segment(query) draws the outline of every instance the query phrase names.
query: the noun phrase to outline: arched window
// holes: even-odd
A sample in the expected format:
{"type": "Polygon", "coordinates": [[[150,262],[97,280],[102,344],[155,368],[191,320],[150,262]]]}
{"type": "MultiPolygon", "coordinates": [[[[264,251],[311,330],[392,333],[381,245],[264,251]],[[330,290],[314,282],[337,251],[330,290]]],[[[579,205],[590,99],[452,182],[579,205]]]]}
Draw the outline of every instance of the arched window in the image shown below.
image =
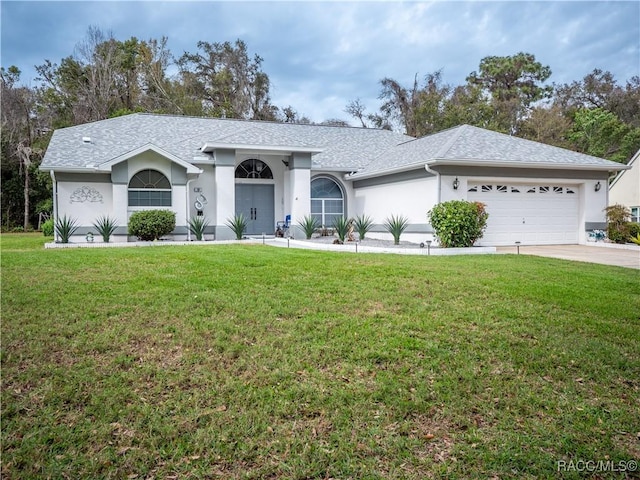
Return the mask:
{"type": "Polygon", "coordinates": [[[331,226],[335,218],[344,216],[344,202],[343,193],[340,187],[334,180],[324,177],[314,179],[311,183],[311,215],[316,218],[320,225],[327,227],[331,226]]]}
{"type": "Polygon", "coordinates": [[[258,179],[273,179],[273,175],[271,170],[267,164],[260,160],[256,159],[249,159],[242,162],[235,170],[235,178],[258,179]]]}
{"type": "Polygon", "coordinates": [[[171,206],[171,185],[167,177],[160,172],[155,170],[147,169],[137,173],[131,178],[128,188],[128,206],[171,206]]]}

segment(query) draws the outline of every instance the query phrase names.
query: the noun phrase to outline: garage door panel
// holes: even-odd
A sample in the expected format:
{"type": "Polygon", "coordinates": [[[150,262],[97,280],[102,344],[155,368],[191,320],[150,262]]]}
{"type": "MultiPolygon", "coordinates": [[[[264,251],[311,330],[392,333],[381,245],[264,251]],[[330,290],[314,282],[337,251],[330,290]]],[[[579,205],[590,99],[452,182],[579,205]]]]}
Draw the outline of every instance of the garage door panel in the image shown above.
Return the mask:
{"type": "Polygon", "coordinates": [[[570,244],[578,242],[578,222],[579,202],[576,187],[563,185],[507,185],[477,184],[469,183],[468,199],[484,203],[489,214],[488,222],[484,237],[479,243],[485,245],[512,245],[517,241],[527,244],[570,244]]]}

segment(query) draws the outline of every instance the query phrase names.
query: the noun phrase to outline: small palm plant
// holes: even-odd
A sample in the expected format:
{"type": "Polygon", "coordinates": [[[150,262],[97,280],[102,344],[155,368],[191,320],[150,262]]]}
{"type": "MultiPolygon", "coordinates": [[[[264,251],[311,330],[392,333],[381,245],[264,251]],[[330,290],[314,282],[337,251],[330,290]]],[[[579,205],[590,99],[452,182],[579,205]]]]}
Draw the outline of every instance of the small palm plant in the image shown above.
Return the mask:
{"type": "Polygon", "coordinates": [[[311,239],[313,234],[319,225],[317,218],[310,215],[306,215],[303,219],[298,221],[298,225],[301,227],[305,234],[307,240],[311,239]]]}
{"type": "Polygon", "coordinates": [[[203,216],[195,216],[189,219],[189,228],[191,232],[195,235],[197,241],[202,241],[205,231],[209,224],[209,221],[203,216]]]}
{"type": "Polygon", "coordinates": [[[349,229],[349,222],[347,218],[341,216],[335,218],[333,222],[333,226],[340,241],[340,242],[344,242],[344,241],[349,229]]]}
{"type": "Polygon", "coordinates": [[[399,245],[401,235],[408,226],[409,225],[409,221],[407,217],[400,215],[396,217],[393,213],[392,215],[385,220],[384,226],[387,231],[393,235],[395,245],[399,245]]]}
{"type": "Polygon", "coordinates": [[[363,214],[356,217],[354,223],[355,228],[359,235],[359,240],[364,240],[366,234],[371,228],[373,224],[373,221],[371,217],[363,214]]]}
{"type": "Polygon", "coordinates": [[[64,215],[63,217],[57,219],[55,226],[55,230],[60,239],[60,243],[69,243],[70,238],[77,229],[78,229],[77,220],[64,215]]]}
{"type": "Polygon", "coordinates": [[[241,213],[235,215],[227,220],[225,224],[227,226],[235,233],[237,240],[241,240],[247,227],[248,223],[246,217],[241,213]]]}
{"type": "Polygon", "coordinates": [[[107,215],[103,215],[96,220],[92,225],[97,229],[98,233],[102,236],[103,242],[109,243],[111,234],[112,235],[117,227],[117,223],[115,219],[113,219],[107,215]]]}

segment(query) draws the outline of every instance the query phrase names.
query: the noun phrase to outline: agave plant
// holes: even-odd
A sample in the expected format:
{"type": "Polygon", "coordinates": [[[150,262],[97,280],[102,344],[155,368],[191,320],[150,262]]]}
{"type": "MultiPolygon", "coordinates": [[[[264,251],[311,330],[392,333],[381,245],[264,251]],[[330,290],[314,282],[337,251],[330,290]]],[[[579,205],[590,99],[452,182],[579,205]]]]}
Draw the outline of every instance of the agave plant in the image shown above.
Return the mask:
{"type": "Polygon", "coordinates": [[[210,222],[203,216],[195,216],[190,218],[189,223],[189,228],[191,232],[195,235],[197,241],[203,240],[204,233],[210,222]]]}
{"type": "Polygon", "coordinates": [[[342,216],[335,218],[333,222],[333,226],[340,241],[340,242],[344,242],[349,229],[349,220],[342,216]]]}
{"type": "Polygon", "coordinates": [[[408,226],[409,222],[408,218],[402,215],[396,216],[392,214],[392,215],[385,220],[384,227],[393,236],[395,245],[399,245],[401,235],[408,226]]]}
{"type": "Polygon", "coordinates": [[[59,238],[61,243],[69,243],[70,238],[77,229],[78,229],[77,220],[73,218],[65,216],[57,219],[55,226],[55,231],[59,238]]]}
{"type": "Polygon", "coordinates": [[[117,223],[115,219],[113,219],[107,215],[103,215],[96,220],[92,225],[97,229],[98,233],[102,236],[103,242],[109,243],[110,237],[113,234],[117,227],[117,223]]]}
{"type": "Polygon", "coordinates": [[[246,217],[241,213],[235,215],[227,220],[225,224],[227,226],[235,233],[237,240],[241,240],[247,227],[248,223],[246,217]]]}
{"type": "Polygon", "coordinates": [[[311,215],[306,215],[303,219],[298,221],[298,225],[301,227],[305,234],[307,240],[311,238],[313,234],[318,227],[319,223],[317,219],[311,215]]]}
{"type": "Polygon", "coordinates": [[[355,228],[359,235],[359,240],[364,240],[366,234],[371,228],[373,224],[373,221],[371,217],[363,214],[356,217],[354,223],[355,228]]]}

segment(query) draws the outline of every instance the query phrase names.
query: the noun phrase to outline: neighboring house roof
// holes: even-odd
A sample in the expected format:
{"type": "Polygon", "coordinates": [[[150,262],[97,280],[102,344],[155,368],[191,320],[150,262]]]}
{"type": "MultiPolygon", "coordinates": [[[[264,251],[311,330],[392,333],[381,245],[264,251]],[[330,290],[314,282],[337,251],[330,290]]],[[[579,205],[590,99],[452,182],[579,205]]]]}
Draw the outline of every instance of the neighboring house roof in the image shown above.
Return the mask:
{"type": "Polygon", "coordinates": [[[381,155],[356,174],[349,178],[364,178],[390,172],[423,167],[427,165],[456,165],[465,166],[472,165],[517,167],[524,168],[569,168],[617,171],[628,167],[618,163],[553,146],[516,137],[468,125],[463,125],[406,142],[381,155]]]}
{"type": "Polygon", "coordinates": [[[345,127],[147,114],[139,113],[57,130],[54,133],[40,168],[44,170],[103,170],[147,148],[167,152],[169,158],[180,163],[202,163],[209,152],[217,148],[241,149],[252,151],[310,152],[313,156],[313,169],[356,172],[348,178],[362,178],[438,164],[499,166],[541,168],[568,168],[613,171],[631,168],[614,162],[535,142],[467,125],[456,127],[417,139],[409,136],[386,130],[345,127]],[[90,141],[82,141],[86,136],[90,141]]]}
{"type": "MultiPolygon", "coordinates": [[[[629,170],[633,169],[640,156],[640,148],[627,164],[630,167],[629,170]]],[[[620,179],[627,170],[621,170],[611,182],[609,186],[610,191],[612,189],[611,188],[615,186],[620,179]]],[[[640,166],[640,163],[636,164],[640,166]]]]}
{"type": "Polygon", "coordinates": [[[640,151],[639,149],[626,166],[630,169],[619,172],[609,186],[609,205],[620,204],[630,207],[635,207],[640,206],[640,151]]]}
{"type": "Polygon", "coordinates": [[[265,147],[287,151],[305,151],[315,153],[313,157],[314,167],[347,172],[362,169],[375,155],[413,137],[385,130],[238,120],[147,114],[139,113],[57,130],[54,133],[40,168],[44,170],[83,170],[89,168],[96,168],[117,158],[126,158],[128,153],[135,151],[146,145],[153,145],[186,162],[196,163],[193,158],[203,156],[201,148],[206,145],[214,145],[218,148],[258,148],[265,147]],[[83,137],[88,137],[91,142],[83,142],[83,137]]]}

